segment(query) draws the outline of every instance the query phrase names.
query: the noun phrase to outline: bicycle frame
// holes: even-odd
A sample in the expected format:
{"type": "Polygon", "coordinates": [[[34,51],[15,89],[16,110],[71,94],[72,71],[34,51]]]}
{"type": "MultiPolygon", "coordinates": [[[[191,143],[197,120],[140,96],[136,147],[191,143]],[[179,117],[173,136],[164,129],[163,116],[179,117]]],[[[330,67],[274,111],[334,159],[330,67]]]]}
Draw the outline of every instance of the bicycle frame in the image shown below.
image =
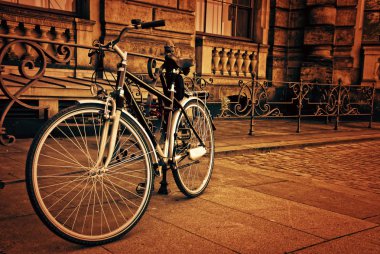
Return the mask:
{"type": "MultiPolygon", "coordinates": [[[[105,124],[102,135],[100,150],[100,154],[99,158],[103,157],[107,141],[107,134],[109,130],[110,120],[113,120],[108,153],[106,161],[103,168],[105,170],[110,162],[114,150],[117,137],[117,133],[121,112],[124,106],[124,101],[127,100],[131,106],[133,111],[136,115],[137,120],[145,130],[162,161],[166,164],[173,162],[173,151],[174,135],[172,126],[172,121],[174,106],[178,106],[190,127],[199,141],[201,146],[204,146],[204,142],[194,128],[185,111],[180,102],[174,98],[174,79],[169,89],[170,94],[170,98],[165,95],[153,87],[150,86],[130,72],[126,70],[127,64],[127,52],[123,52],[116,44],[112,47],[115,51],[122,59],[118,66],[116,89],[111,100],[113,110],[105,124]],[[164,148],[164,151],[161,148],[149,126],[128,85],[124,85],[127,78],[156,97],[162,99],[165,105],[170,105],[167,109],[169,110],[164,148]]],[[[110,105],[106,102],[105,106],[106,108],[110,105]]],[[[109,112],[105,109],[106,117],[109,112]]],[[[162,78],[163,81],[166,82],[166,78],[162,78]]],[[[167,87],[168,87],[168,84],[162,84],[167,87]]],[[[102,163],[98,160],[98,164],[102,163]]]]}

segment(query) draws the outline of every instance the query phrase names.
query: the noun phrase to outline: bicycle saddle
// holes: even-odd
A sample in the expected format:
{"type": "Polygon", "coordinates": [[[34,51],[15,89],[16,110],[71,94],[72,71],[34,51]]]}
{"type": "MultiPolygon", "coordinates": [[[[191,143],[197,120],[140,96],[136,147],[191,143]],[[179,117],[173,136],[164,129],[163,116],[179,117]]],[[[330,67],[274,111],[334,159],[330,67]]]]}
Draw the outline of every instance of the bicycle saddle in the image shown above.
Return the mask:
{"type": "Polygon", "coordinates": [[[188,58],[181,58],[177,57],[173,54],[170,54],[166,55],[166,60],[168,60],[177,67],[182,69],[189,68],[194,65],[193,60],[194,59],[188,58]]]}

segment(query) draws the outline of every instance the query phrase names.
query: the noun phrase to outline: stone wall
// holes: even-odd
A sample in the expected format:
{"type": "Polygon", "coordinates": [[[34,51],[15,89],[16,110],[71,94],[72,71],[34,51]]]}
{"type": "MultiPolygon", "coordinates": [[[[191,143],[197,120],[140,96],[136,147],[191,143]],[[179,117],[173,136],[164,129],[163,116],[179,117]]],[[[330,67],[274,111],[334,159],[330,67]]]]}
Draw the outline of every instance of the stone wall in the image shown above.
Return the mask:
{"type": "MultiPolygon", "coordinates": [[[[164,45],[171,41],[175,44],[178,56],[195,58],[195,52],[194,48],[195,42],[195,1],[189,0],[166,0],[162,1],[148,0],[133,1],[117,0],[108,0],[104,2],[104,18],[103,22],[104,36],[103,40],[106,42],[116,38],[120,30],[133,19],[140,19],[145,22],[162,19],[166,20],[166,26],[151,29],[130,31],[127,35],[125,41],[120,44],[121,48],[131,52],[156,56],[162,56],[164,51],[164,45]]],[[[134,72],[146,73],[146,68],[147,60],[140,57],[135,57],[129,56],[129,69],[134,72]]],[[[105,59],[105,64],[106,68],[115,69],[116,57],[111,55],[107,55],[105,59]]]]}
{"type": "Polygon", "coordinates": [[[370,0],[366,0],[364,6],[363,29],[362,39],[363,41],[362,51],[363,53],[363,69],[362,84],[367,84],[376,83],[376,86],[380,88],[380,1],[370,0]]]}
{"type": "Polygon", "coordinates": [[[344,84],[357,84],[376,81],[376,69],[380,62],[380,1],[374,0],[271,0],[271,15],[269,37],[269,43],[270,47],[268,61],[268,78],[276,80],[302,80],[335,83],[341,78],[344,84]]]}
{"type": "Polygon", "coordinates": [[[306,9],[305,1],[297,0],[288,1],[280,0],[272,0],[271,3],[270,25],[269,36],[269,44],[270,46],[268,60],[268,71],[267,73],[268,79],[279,80],[299,80],[302,61],[304,54],[303,46],[304,30],[306,15],[305,13],[306,9]]]}

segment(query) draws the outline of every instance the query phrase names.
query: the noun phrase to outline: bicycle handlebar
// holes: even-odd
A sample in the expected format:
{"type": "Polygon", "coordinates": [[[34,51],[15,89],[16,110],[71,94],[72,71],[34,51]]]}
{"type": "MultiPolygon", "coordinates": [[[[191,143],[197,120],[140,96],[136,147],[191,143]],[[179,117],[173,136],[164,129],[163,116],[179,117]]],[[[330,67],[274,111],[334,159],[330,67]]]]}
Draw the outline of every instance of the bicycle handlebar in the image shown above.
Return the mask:
{"type": "Polygon", "coordinates": [[[165,20],[158,20],[156,21],[141,23],[141,28],[143,29],[157,27],[165,26],[165,20]]]}
{"type": "Polygon", "coordinates": [[[122,35],[130,29],[145,29],[149,28],[165,26],[165,20],[156,20],[158,21],[154,21],[136,24],[129,25],[124,28],[120,33],[117,39],[113,41],[112,41],[105,45],[107,47],[112,47],[116,44],[121,40],[122,35]]]}
{"type": "MultiPolygon", "coordinates": [[[[144,22],[144,23],[139,20],[132,20],[132,24],[128,25],[123,29],[121,31],[117,38],[115,40],[111,41],[104,45],[99,43],[96,46],[103,49],[111,49],[118,43],[119,43],[124,33],[131,29],[144,29],[158,27],[165,26],[165,20],[159,20],[148,22],[144,22]]],[[[93,56],[98,51],[92,51],[88,53],[89,57],[93,56]]]]}

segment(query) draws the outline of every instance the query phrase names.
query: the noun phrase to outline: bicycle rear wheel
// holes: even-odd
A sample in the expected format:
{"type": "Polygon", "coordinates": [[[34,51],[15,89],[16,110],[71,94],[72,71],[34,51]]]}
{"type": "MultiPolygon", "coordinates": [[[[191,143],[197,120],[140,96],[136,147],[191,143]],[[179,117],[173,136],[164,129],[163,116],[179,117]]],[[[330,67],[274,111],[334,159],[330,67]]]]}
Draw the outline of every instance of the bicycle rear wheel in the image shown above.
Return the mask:
{"type": "Polygon", "coordinates": [[[214,136],[211,119],[208,110],[204,104],[196,99],[189,101],[184,107],[184,110],[189,118],[191,123],[198,134],[203,141],[207,153],[197,160],[191,160],[189,154],[189,150],[200,146],[199,141],[190,127],[182,111],[174,122],[175,126],[175,131],[174,156],[176,159],[176,166],[173,170],[173,175],[176,183],[181,192],[188,197],[195,197],[201,194],[206,188],[211,178],[214,162],[214,136]]]}
{"type": "Polygon", "coordinates": [[[104,119],[102,113],[105,106],[96,104],[84,104],[68,108],[49,120],[34,139],[28,154],[26,166],[26,180],[29,197],[37,214],[49,229],[65,239],[76,243],[90,245],[102,244],[115,240],[133,228],[145,211],[150,198],[153,178],[152,173],[152,162],[150,153],[140,129],[128,115],[122,114],[118,131],[118,137],[112,159],[107,168],[103,165],[107,152],[105,152],[104,158],[98,158],[102,130],[104,126],[104,119]]]}

